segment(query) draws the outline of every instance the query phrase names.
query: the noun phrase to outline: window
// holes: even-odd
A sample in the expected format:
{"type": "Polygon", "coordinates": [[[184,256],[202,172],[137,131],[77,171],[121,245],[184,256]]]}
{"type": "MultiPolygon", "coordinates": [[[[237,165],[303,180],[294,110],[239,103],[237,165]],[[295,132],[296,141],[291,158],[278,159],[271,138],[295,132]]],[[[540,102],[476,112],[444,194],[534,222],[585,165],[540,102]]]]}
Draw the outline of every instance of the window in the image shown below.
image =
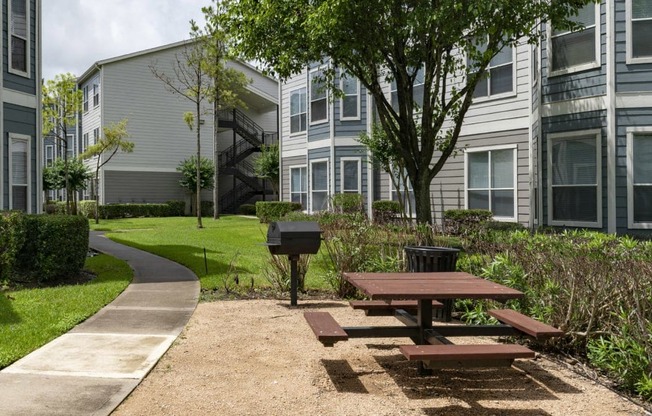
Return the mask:
{"type": "Polygon", "coordinates": [[[83,111],[86,112],[88,111],[89,107],[88,101],[89,97],[89,90],[88,86],[84,86],[83,89],[83,111]]]}
{"type": "Polygon", "coordinates": [[[99,139],[99,128],[95,128],[93,131],[93,141],[92,145],[94,145],[98,143],[99,139]]]}
{"type": "Polygon", "coordinates": [[[596,21],[600,21],[596,16],[599,11],[599,5],[597,6],[593,3],[589,3],[579,10],[578,16],[570,17],[573,21],[584,25],[584,29],[579,31],[573,32],[562,30],[557,30],[553,27],[551,30],[549,54],[549,59],[550,71],[555,72],[559,71],[562,73],[587,69],[594,67],[598,65],[600,43],[599,38],[600,33],[596,26],[596,21]]]}
{"type": "Polygon", "coordinates": [[[296,202],[301,204],[303,210],[307,210],[307,168],[304,166],[297,167],[290,167],[290,192],[291,202],[296,202]]]}
{"type": "Polygon", "coordinates": [[[344,95],[340,101],[340,120],[360,120],[360,86],[358,80],[350,76],[344,76],[341,80],[341,89],[344,95]]]}
{"type": "Polygon", "coordinates": [[[301,89],[294,90],[290,92],[290,133],[306,132],[306,88],[299,88],[301,89]]]}
{"type": "Polygon", "coordinates": [[[496,218],[515,220],[516,216],[516,147],[513,146],[509,148],[479,149],[468,150],[465,154],[466,176],[466,203],[468,209],[481,209],[490,210],[496,218]]]}
{"type": "Polygon", "coordinates": [[[599,185],[601,174],[601,166],[600,131],[554,134],[549,136],[548,145],[548,189],[549,221],[554,225],[586,226],[601,227],[601,190],[599,185]]]}
{"type": "Polygon", "coordinates": [[[628,62],[652,62],[652,42],[648,41],[652,38],[652,1],[648,0],[627,0],[627,58],[628,62]]]}
{"type": "MultiPolygon", "coordinates": [[[[424,84],[425,81],[423,67],[415,74],[415,78],[413,84],[413,101],[416,108],[420,108],[423,104],[424,84]]],[[[391,103],[392,107],[395,111],[399,111],[397,85],[395,79],[391,83],[391,103]]]]}
{"type": "MultiPolygon", "coordinates": [[[[473,98],[486,97],[490,97],[502,94],[511,93],[514,91],[514,49],[509,45],[505,45],[490,61],[486,69],[486,76],[479,80],[473,93],[473,98]]],[[[473,61],[468,58],[467,63],[468,68],[472,69],[475,65],[473,61]]],[[[486,50],[486,44],[477,47],[482,51],[486,50]]]]}
{"type": "Polygon", "coordinates": [[[329,179],[328,172],[328,161],[313,161],[310,166],[311,170],[311,212],[321,211],[328,209],[328,197],[329,193],[328,180],[329,179]]]}
{"type": "Polygon", "coordinates": [[[95,83],[93,85],[93,106],[96,107],[99,105],[99,90],[100,92],[99,84],[95,83]]]}
{"type": "Polygon", "coordinates": [[[10,23],[10,41],[9,60],[10,64],[9,71],[20,75],[28,77],[29,59],[29,9],[27,0],[11,0],[9,4],[10,23]]]}
{"type": "Polygon", "coordinates": [[[327,92],[325,80],[321,79],[323,76],[323,71],[319,70],[310,73],[310,123],[314,124],[328,121],[328,113],[327,92]]]}
{"type": "Polygon", "coordinates": [[[28,212],[29,204],[29,181],[30,177],[29,154],[29,136],[16,135],[10,134],[10,165],[9,169],[11,173],[10,196],[10,209],[28,212]]]}
{"type": "Polygon", "coordinates": [[[361,194],[361,158],[342,158],[340,163],[341,165],[341,193],[354,193],[361,194]]]}
{"type": "Polygon", "coordinates": [[[74,135],[70,134],[68,134],[66,144],[67,148],[68,158],[70,159],[74,157],[75,144],[74,135]]]}
{"type": "Polygon", "coordinates": [[[44,165],[48,167],[53,165],[54,159],[54,146],[52,145],[46,145],[45,148],[45,158],[44,165]]]}
{"type": "Polygon", "coordinates": [[[82,152],[84,152],[88,149],[89,145],[89,135],[88,133],[84,133],[83,135],[82,152]]]}
{"type": "Polygon", "coordinates": [[[628,188],[628,220],[629,228],[652,228],[652,165],[650,161],[652,157],[652,128],[646,128],[645,131],[628,131],[627,138],[628,188]]]}

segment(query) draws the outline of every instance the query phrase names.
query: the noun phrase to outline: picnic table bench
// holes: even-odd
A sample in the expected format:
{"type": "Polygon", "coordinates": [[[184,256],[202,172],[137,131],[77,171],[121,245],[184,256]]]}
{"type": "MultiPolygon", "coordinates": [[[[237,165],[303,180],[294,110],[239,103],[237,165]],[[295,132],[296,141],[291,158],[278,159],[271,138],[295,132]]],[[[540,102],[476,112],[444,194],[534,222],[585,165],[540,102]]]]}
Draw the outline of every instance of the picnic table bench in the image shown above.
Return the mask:
{"type": "Polygon", "coordinates": [[[460,298],[507,300],[522,297],[522,292],[461,272],[436,272],[427,273],[344,273],[344,277],[372,300],[349,302],[353,308],[365,310],[367,315],[372,315],[376,310],[385,315],[389,310],[402,322],[403,326],[341,327],[328,312],[306,312],[304,316],[320,342],[327,346],[353,338],[370,337],[409,337],[416,345],[400,345],[399,350],[408,360],[419,361],[419,374],[428,374],[429,369],[450,367],[457,368],[510,366],[514,359],[535,359],[535,352],[519,344],[453,344],[447,337],[466,336],[525,336],[539,340],[562,336],[564,332],[510,309],[495,309],[487,312],[499,321],[499,325],[465,325],[453,324],[433,325],[433,310],[443,306],[439,300],[451,301],[460,298]]]}

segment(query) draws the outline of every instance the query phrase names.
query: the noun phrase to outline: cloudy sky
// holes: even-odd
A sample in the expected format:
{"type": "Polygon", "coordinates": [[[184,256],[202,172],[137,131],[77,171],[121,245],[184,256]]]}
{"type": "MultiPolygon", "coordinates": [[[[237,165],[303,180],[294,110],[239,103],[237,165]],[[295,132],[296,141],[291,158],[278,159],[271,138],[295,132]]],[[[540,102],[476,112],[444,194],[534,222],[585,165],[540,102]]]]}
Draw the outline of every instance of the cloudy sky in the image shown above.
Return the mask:
{"type": "Polygon", "coordinates": [[[52,79],[57,73],[71,72],[78,77],[96,61],[155,47],[189,38],[189,21],[192,19],[203,24],[204,18],[200,8],[211,4],[211,0],[42,0],[43,78],[52,79]]]}

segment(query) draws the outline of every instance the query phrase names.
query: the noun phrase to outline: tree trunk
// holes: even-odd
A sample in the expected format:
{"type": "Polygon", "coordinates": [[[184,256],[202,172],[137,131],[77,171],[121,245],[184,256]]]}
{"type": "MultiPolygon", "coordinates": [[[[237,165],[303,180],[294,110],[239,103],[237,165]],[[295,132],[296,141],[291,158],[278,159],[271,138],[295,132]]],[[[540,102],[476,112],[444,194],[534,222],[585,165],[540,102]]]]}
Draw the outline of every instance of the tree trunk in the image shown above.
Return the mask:
{"type": "Polygon", "coordinates": [[[214,173],[213,204],[213,219],[219,219],[219,189],[218,187],[219,171],[218,138],[218,125],[219,121],[218,110],[218,103],[215,97],[213,105],[213,125],[214,167],[214,173]]]}
{"type": "Polygon", "coordinates": [[[431,224],[432,222],[432,218],[430,202],[430,184],[427,178],[420,174],[413,186],[415,197],[416,221],[420,224],[424,223],[431,224]]]}
{"type": "Polygon", "coordinates": [[[96,171],[95,177],[94,196],[93,196],[95,200],[95,210],[94,214],[95,218],[95,224],[99,224],[99,189],[98,191],[99,185],[99,167],[96,171]]]}
{"type": "Polygon", "coordinates": [[[196,106],[196,129],[197,139],[196,182],[196,199],[197,221],[197,228],[203,228],[201,213],[201,168],[200,163],[201,159],[200,142],[201,137],[200,132],[201,125],[200,114],[200,103],[201,102],[197,101],[196,106]]]}

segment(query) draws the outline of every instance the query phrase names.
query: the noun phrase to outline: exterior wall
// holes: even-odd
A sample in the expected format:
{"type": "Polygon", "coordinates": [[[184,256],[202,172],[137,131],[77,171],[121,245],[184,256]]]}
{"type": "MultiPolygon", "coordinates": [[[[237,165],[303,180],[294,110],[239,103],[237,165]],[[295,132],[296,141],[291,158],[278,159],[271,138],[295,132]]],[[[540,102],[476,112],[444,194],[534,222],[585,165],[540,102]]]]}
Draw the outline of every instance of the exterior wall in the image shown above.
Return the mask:
{"type": "Polygon", "coordinates": [[[281,193],[283,196],[283,200],[290,201],[290,168],[294,167],[303,166],[307,167],[308,165],[306,156],[295,156],[293,157],[283,158],[282,161],[281,184],[280,183],[281,193]]]}
{"type": "Polygon", "coordinates": [[[299,88],[307,88],[307,70],[288,79],[285,83],[281,84],[280,101],[281,99],[280,112],[280,129],[279,133],[282,141],[281,147],[282,157],[289,157],[301,154],[306,154],[307,138],[307,131],[292,134],[290,124],[290,93],[299,88]]]}
{"type": "Polygon", "coordinates": [[[180,177],[180,173],[162,172],[115,171],[107,171],[104,173],[106,183],[105,188],[106,196],[105,203],[139,203],[143,202],[156,203],[163,203],[170,200],[185,200],[187,196],[183,189],[177,184],[180,177]]]}
{"type": "Polygon", "coordinates": [[[7,20],[8,0],[2,0],[2,7],[3,37],[2,41],[3,47],[2,59],[3,67],[3,87],[33,96],[36,95],[40,86],[40,63],[39,59],[40,55],[40,26],[40,16],[37,15],[40,10],[40,0],[30,0],[30,5],[29,18],[30,24],[29,37],[29,51],[30,49],[28,78],[9,72],[8,53],[9,48],[7,35],[9,26],[7,20]]]}

